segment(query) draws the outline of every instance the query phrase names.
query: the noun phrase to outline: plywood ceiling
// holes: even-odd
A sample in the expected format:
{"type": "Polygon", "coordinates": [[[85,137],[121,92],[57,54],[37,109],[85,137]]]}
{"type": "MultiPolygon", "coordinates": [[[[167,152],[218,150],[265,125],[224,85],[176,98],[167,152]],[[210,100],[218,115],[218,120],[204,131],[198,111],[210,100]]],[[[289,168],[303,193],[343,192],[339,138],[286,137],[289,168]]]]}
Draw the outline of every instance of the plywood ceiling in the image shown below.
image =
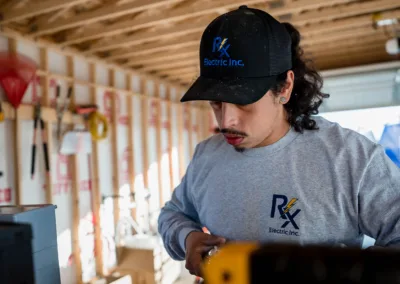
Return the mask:
{"type": "Polygon", "coordinates": [[[385,50],[385,42],[393,36],[398,25],[381,26],[377,24],[377,20],[400,20],[400,0],[373,0],[365,1],[343,0],[248,0],[91,0],[0,0],[1,18],[0,25],[32,37],[44,39],[55,43],[62,47],[74,48],[87,55],[100,57],[109,62],[157,76],[173,82],[188,85],[199,75],[198,50],[201,33],[213,18],[244,4],[267,11],[282,21],[289,21],[300,30],[303,36],[302,44],[307,57],[312,58],[320,70],[397,60],[398,57],[388,55],[385,50]]]}

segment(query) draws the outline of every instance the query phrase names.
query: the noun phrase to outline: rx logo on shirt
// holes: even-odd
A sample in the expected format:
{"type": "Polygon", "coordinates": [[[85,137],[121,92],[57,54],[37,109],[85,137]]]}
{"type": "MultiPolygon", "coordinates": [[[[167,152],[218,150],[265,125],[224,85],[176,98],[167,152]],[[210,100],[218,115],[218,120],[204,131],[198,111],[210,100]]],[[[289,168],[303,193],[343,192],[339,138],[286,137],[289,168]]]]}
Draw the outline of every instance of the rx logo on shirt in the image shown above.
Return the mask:
{"type": "Polygon", "coordinates": [[[288,196],[282,195],[273,195],[272,205],[271,212],[271,218],[277,218],[281,219],[283,223],[281,227],[282,229],[287,227],[290,223],[295,229],[299,230],[299,227],[295,220],[296,216],[300,213],[301,209],[294,209],[295,206],[298,200],[297,198],[292,198],[289,200],[288,196]]]}

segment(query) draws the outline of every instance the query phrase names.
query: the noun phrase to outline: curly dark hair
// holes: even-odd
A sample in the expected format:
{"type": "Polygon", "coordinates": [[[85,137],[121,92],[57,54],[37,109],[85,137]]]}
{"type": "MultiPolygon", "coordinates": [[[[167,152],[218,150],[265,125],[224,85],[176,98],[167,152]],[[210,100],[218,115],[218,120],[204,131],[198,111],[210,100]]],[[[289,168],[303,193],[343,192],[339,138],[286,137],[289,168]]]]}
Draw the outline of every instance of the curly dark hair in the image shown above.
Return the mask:
{"type": "MultiPolygon", "coordinates": [[[[311,115],[315,115],[319,113],[318,110],[324,99],[329,98],[330,95],[322,92],[323,80],[321,76],[313,66],[311,60],[307,60],[303,58],[304,52],[300,45],[301,36],[299,32],[294,26],[289,23],[283,23],[291,36],[292,42],[292,70],[294,73],[294,85],[291,97],[288,103],[284,105],[288,115],[288,120],[291,126],[294,127],[295,131],[302,133],[304,129],[309,130],[316,130],[318,129],[316,121],[311,118],[311,115]]],[[[275,86],[271,88],[274,94],[278,95],[279,91],[284,87],[287,76],[287,72],[279,74],[275,86]]]]}

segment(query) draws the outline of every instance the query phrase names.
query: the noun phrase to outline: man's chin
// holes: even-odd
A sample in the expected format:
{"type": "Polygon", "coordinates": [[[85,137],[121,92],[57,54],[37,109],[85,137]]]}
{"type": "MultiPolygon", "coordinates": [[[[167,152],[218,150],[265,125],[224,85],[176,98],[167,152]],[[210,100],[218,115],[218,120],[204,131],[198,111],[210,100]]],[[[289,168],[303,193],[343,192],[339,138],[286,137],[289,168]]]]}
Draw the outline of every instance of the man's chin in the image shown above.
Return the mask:
{"type": "Polygon", "coordinates": [[[241,143],[241,144],[233,146],[235,150],[236,151],[240,153],[243,153],[247,148],[248,150],[248,145],[245,144],[247,143],[241,143]]]}
{"type": "Polygon", "coordinates": [[[232,145],[235,150],[236,151],[240,153],[244,152],[244,151],[250,147],[252,147],[248,144],[250,143],[245,143],[248,141],[242,141],[240,144],[236,145],[232,145]]]}
{"type": "Polygon", "coordinates": [[[243,153],[246,149],[247,148],[241,147],[234,147],[235,151],[240,152],[238,153],[243,153]]]}
{"type": "Polygon", "coordinates": [[[251,143],[245,143],[248,141],[244,141],[238,145],[233,146],[235,150],[236,151],[240,153],[242,153],[251,148],[252,148],[252,147],[251,143]]]}

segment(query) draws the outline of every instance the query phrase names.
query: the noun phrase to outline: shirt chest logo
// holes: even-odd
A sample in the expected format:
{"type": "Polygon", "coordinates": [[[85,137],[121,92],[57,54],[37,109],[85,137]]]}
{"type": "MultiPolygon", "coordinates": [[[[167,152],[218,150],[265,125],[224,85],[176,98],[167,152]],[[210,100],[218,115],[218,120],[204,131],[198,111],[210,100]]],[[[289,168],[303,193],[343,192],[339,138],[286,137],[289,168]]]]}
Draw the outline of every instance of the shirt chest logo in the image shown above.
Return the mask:
{"type": "MultiPolygon", "coordinates": [[[[277,219],[282,220],[282,224],[281,229],[285,229],[289,224],[296,230],[299,230],[299,226],[296,222],[296,218],[301,211],[301,209],[296,208],[298,198],[293,198],[289,199],[286,195],[278,195],[273,195],[271,211],[270,217],[273,219],[277,219]]],[[[277,230],[270,228],[270,233],[273,229],[272,233],[276,233],[290,235],[294,235],[299,236],[299,232],[295,231],[277,230]]]]}

